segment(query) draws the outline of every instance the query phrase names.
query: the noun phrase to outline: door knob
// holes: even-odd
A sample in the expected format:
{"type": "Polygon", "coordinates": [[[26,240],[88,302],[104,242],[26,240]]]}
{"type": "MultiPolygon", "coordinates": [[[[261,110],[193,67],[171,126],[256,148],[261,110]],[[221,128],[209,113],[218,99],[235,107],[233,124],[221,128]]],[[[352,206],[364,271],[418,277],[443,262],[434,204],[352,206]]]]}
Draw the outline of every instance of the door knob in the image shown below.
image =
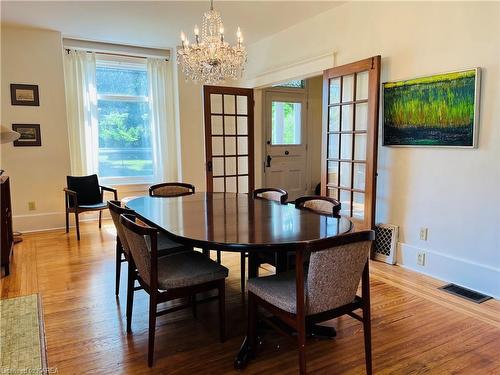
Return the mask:
{"type": "Polygon", "coordinates": [[[289,151],[287,149],[285,152],[285,155],[289,155],[289,151]]]}

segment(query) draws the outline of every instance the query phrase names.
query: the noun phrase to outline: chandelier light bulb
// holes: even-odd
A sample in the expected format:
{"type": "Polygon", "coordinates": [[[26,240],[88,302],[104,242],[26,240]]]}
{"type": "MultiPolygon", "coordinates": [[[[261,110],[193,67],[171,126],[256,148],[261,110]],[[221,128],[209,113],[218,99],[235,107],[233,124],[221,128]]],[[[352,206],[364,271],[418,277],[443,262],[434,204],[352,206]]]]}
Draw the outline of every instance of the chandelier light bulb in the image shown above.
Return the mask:
{"type": "Polygon", "coordinates": [[[199,29],[197,25],[195,25],[194,30],[195,37],[196,36],[200,35],[199,34],[199,29]]]}
{"type": "Polygon", "coordinates": [[[219,32],[222,36],[224,33],[224,27],[222,23],[221,23],[219,28],[219,32]]]}
{"type": "Polygon", "coordinates": [[[239,26],[238,26],[236,34],[236,35],[239,40],[242,36],[241,30],[239,26]]]}
{"type": "Polygon", "coordinates": [[[182,42],[184,42],[186,39],[184,32],[181,31],[180,37],[182,42]]]}

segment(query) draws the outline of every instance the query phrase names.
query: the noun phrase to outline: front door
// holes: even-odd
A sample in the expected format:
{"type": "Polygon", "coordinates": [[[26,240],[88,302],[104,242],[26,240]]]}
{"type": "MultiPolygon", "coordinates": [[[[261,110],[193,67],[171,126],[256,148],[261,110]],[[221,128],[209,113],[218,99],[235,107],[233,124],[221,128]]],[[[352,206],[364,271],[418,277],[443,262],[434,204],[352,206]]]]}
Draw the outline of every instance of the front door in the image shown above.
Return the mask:
{"type": "Polygon", "coordinates": [[[215,86],[204,86],[205,145],[206,155],[206,176],[207,192],[222,192],[251,193],[254,188],[254,164],[253,160],[254,150],[253,140],[254,134],[254,121],[253,114],[254,102],[252,89],[215,86]]]}
{"type": "Polygon", "coordinates": [[[305,194],[308,189],[306,178],[307,144],[305,123],[306,123],[307,100],[304,90],[293,92],[268,90],[265,94],[265,122],[266,134],[265,177],[265,186],[285,189],[289,195],[289,200],[293,200],[305,194]]]}
{"type": "Polygon", "coordinates": [[[326,70],[324,74],[323,95],[323,130],[322,153],[322,194],[338,199],[341,203],[341,215],[350,217],[357,229],[372,229],[375,223],[376,178],[380,71],[380,56],[375,56],[364,60],[326,70]]]}

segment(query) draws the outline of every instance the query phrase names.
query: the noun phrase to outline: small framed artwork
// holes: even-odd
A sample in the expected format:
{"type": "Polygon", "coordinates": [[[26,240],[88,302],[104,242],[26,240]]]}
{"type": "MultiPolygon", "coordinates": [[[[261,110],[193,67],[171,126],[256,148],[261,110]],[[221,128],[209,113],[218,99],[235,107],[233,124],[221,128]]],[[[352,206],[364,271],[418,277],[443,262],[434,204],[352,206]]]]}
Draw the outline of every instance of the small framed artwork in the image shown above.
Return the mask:
{"type": "Polygon", "coordinates": [[[466,70],[434,75],[406,80],[383,83],[383,146],[420,147],[448,147],[471,148],[477,147],[477,139],[479,116],[480,68],[475,68],[466,70]]]}
{"type": "Polygon", "coordinates": [[[39,106],[39,96],[38,85],[20,84],[10,84],[11,94],[11,105],[32,106],[39,106]]]}
{"type": "Polygon", "coordinates": [[[41,146],[41,133],[39,124],[13,124],[11,129],[21,134],[20,135],[20,138],[13,142],[13,145],[17,147],[32,146],[41,146]]]}

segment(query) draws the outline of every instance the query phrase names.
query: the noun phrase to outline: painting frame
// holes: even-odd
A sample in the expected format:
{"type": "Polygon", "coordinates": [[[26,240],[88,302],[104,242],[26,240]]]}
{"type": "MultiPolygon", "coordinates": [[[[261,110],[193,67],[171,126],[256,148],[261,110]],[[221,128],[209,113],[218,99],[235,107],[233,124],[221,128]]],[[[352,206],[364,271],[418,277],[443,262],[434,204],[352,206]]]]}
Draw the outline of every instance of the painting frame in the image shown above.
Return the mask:
{"type": "Polygon", "coordinates": [[[39,89],[38,85],[32,84],[10,84],[11,100],[11,105],[20,106],[40,106],[39,95],[39,89]],[[23,98],[23,95],[26,95],[26,98],[23,98]]]}
{"type": "Polygon", "coordinates": [[[470,68],[418,76],[405,79],[400,79],[383,82],[381,85],[381,97],[382,109],[381,107],[382,146],[398,148],[407,148],[411,147],[420,148],[449,148],[470,149],[474,149],[478,148],[479,123],[480,119],[480,106],[481,74],[481,67],[473,67],[470,68]],[[469,72],[473,70],[475,75],[474,90],[474,111],[472,127],[472,144],[468,145],[451,145],[439,144],[435,145],[429,144],[398,144],[388,143],[386,140],[385,93],[385,86],[389,83],[395,83],[433,77],[436,76],[453,74],[467,72],[469,72]]]}
{"type": "Polygon", "coordinates": [[[12,130],[17,132],[21,134],[21,137],[13,142],[14,147],[26,147],[41,146],[41,133],[40,124],[12,124],[12,130]]]}

